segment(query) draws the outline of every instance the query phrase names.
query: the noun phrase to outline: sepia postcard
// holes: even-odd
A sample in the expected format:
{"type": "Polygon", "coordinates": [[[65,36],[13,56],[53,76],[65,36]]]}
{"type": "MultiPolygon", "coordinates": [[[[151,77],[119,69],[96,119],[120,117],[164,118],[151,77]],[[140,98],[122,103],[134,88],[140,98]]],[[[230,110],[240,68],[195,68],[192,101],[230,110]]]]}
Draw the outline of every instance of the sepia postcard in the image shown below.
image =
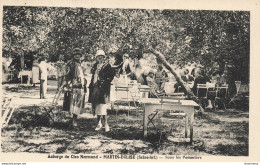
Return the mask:
{"type": "Polygon", "coordinates": [[[124,162],[232,162],[255,163],[260,162],[259,105],[260,47],[260,0],[254,0],[151,0],[133,1],[113,0],[56,0],[2,0],[0,12],[1,60],[1,110],[0,163],[17,162],[21,164],[28,162],[97,162],[111,161],[124,162]]]}

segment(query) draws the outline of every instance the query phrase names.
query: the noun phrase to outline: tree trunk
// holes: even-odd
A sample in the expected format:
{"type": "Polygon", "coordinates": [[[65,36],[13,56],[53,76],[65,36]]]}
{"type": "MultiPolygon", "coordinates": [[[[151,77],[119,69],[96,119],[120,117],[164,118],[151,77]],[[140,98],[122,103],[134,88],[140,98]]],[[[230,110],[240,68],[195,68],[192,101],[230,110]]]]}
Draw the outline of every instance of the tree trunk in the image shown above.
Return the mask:
{"type": "Polygon", "coordinates": [[[20,55],[21,69],[24,70],[25,69],[24,58],[24,53],[22,51],[20,55]]]}
{"type": "MultiPolygon", "coordinates": [[[[189,87],[188,85],[184,84],[183,80],[178,76],[180,75],[177,75],[175,71],[166,60],[163,54],[162,54],[158,51],[152,48],[151,50],[150,48],[151,53],[153,53],[161,62],[166,68],[167,69],[173,74],[176,79],[176,80],[181,87],[183,87],[184,91],[184,92],[187,96],[188,98],[193,100],[198,103],[200,102],[198,98],[197,98],[189,87]]],[[[204,112],[204,110],[200,105],[200,108],[201,112],[204,112]]]]}

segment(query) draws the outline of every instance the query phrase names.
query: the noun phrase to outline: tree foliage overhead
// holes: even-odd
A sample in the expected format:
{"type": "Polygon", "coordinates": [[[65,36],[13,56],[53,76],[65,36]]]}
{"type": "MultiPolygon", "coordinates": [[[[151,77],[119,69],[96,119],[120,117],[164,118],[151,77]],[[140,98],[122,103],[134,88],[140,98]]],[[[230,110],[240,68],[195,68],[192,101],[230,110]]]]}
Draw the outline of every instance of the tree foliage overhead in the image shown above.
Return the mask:
{"type": "MultiPolygon", "coordinates": [[[[4,6],[3,29],[3,56],[28,56],[33,53],[37,55],[40,52],[47,52],[50,56],[50,61],[56,61],[62,53],[68,60],[74,47],[82,47],[84,55],[94,54],[97,49],[103,49],[107,52],[121,51],[126,48],[143,52],[148,51],[151,47],[157,50],[163,54],[168,62],[177,66],[183,66],[189,62],[199,62],[207,68],[212,67],[213,63],[218,63],[223,69],[226,64],[234,75],[232,79],[236,80],[249,81],[249,55],[250,13],[246,11],[217,11],[195,10],[154,10],[136,9],[76,8],[48,7],[38,7],[4,6]]],[[[132,55],[137,56],[138,52],[132,55]]]]}

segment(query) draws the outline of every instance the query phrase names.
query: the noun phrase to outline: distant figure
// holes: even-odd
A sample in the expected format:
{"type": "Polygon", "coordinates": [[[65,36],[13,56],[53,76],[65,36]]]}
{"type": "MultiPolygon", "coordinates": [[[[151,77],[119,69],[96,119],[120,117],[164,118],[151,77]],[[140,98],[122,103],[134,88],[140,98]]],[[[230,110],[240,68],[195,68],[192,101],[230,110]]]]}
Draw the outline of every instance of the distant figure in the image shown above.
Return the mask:
{"type": "Polygon", "coordinates": [[[163,81],[163,70],[162,72],[163,68],[161,65],[159,65],[157,71],[156,73],[155,71],[155,82],[157,83],[158,87],[158,89],[161,89],[163,81]]]}
{"type": "Polygon", "coordinates": [[[185,68],[184,73],[181,77],[182,80],[186,83],[193,81],[194,81],[194,79],[190,74],[189,76],[189,71],[190,70],[186,69],[185,68]]]}
{"type": "MultiPolygon", "coordinates": [[[[181,75],[181,79],[182,79],[184,83],[188,83],[194,81],[194,79],[190,74],[189,76],[189,71],[190,70],[186,69],[184,71],[180,73],[181,75]]],[[[174,86],[175,90],[175,92],[184,92],[185,91],[183,87],[178,83],[177,82],[174,86]]]]}
{"type": "MultiPolygon", "coordinates": [[[[198,71],[197,69],[195,76],[196,74],[196,77],[194,81],[193,90],[193,92],[196,96],[197,94],[197,84],[207,84],[205,83],[210,82],[210,78],[209,80],[208,76],[206,76],[205,71],[203,69],[199,69],[198,71]]],[[[206,90],[200,90],[198,95],[201,96],[207,95],[205,94],[206,90]]]]}
{"type": "Polygon", "coordinates": [[[150,88],[150,92],[149,94],[151,98],[156,98],[158,97],[157,93],[159,89],[158,90],[158,86],[155,81],[155,74],[153,70],[150,70],[147,77],[146,78],[147,84],[150,88]]]}
{"type": "Polygon", "coordinates": [[[162,73],[164,80],[164,82],[168,82],[169,81],[169,77],[167,72],[164,70],[163,69],[162,73]]]}
{"type": "MultiPolygon", "coordinates": [[[[193,92],[197,97],[205,97],[207,92],[207,89],[199,89],[197,93],[197,84],[207,84],[205,83],[210,82],[210,78],[209,80],[208,76],[206,76],[205,71],[202,69],[198,70],[197,69],[196,77],[194,81],[193,92]]],[[[206,108],[212,109],[213,108],[212,103],[210,98],[206,98],[208,99],[208,104],[206,108]]]]}
{"type": "Polygon", "coordinates": [[[226,84],[227,84],[228,74],[228,73],[227,69],[225,69],[221,77],[220,78],[220,83],[221,85],[226,84]]]}
{"type": "Polygon", "coordinates": [[[46,98],[47,88],[47,76],[48,74],[47,69],[47,65],[46,61],[47,62],[48,55],[49,54],[45,53],[44,52],[43,57],[41,57],[39,61],[41,63],[37,66],[39,66],[39,70],[40,74],[39,73],[40,77],[39,75],[40,83],[40,99],[44,99],[46,98]]]}
{"type": "Polygon", "coordinates": [[[134,73],[138,83],[142,84],[140,85],[145,85],[146,80],[145,79],[143,72],[142,66],[138,63],[136,66],[134,73]]]}
{"type": "Polygon", "coordinates": [[[39,79],[39,69],[38,65],[39,67],[38,60],[34,60],[32,66],[32,82],[34,87],[35,85],[35,84],[40,82],[39,79]]]}
{"type": "Polygon", "coordinates": [[[123,56],[123,60],[121,69],[120,74],[124,74],[131,79],[132,79],[133,68],[129,60],[129,56],[128,54],[124,54],[123,56]]]}

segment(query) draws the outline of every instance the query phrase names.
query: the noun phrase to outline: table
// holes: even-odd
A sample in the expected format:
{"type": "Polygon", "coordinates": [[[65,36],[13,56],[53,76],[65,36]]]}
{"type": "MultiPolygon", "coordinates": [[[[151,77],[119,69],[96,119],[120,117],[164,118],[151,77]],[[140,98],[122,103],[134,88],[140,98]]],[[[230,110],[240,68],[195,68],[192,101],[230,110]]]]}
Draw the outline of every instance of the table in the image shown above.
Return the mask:
{"type": "Polygon", "coordinates": [[[141,99],[141,103],[142,102],[144,106],[143,115],[143,134],[145,139],[147,136],[147,127],[149,120],[148,118],[150,114],[151,114],[156,110],[161,110],[165,111],[172,110],[179,110],[184,112],[186,116],[185,119],[185,138],[187,138],[188,122],[190,126],[190,143],[192,143],[193,139],[193,130],[194,112],[194,108],[199,106],[197,103],[192,100],[180,100],[181,105],[176,104],[172,104],[175,102],[175,103],[179,101],[177,100],[171,100],[172,103],[165,103],[161,104],[161,99],[155,98],[144,98],[146,99],[141,99]]]}
{"type": "Polygon", "coordinates": [[[21,78],[21,85],[23,81],[23,76],[27,76],[28,77],[27,84],[31,83],[30,82],[30,78],[32,77],[32,71],[28,70],[23,70],[19,72],[18,78],[21,78]]]}
{"type": "MultiPolygon", "coordinates": [[[[123,99],[127,99],[127,100],[131,98],[131,89],[132,87],[127,84],[111,84],[110,95],[110,100],[113,102],[117,100],[123,99]]],[[[140,98],[148,98],[149,90],[150,92],[150,87],[146,85],[135,84],[133,85],[138,85],[138,87],[140,94],[140,98]]]]}

